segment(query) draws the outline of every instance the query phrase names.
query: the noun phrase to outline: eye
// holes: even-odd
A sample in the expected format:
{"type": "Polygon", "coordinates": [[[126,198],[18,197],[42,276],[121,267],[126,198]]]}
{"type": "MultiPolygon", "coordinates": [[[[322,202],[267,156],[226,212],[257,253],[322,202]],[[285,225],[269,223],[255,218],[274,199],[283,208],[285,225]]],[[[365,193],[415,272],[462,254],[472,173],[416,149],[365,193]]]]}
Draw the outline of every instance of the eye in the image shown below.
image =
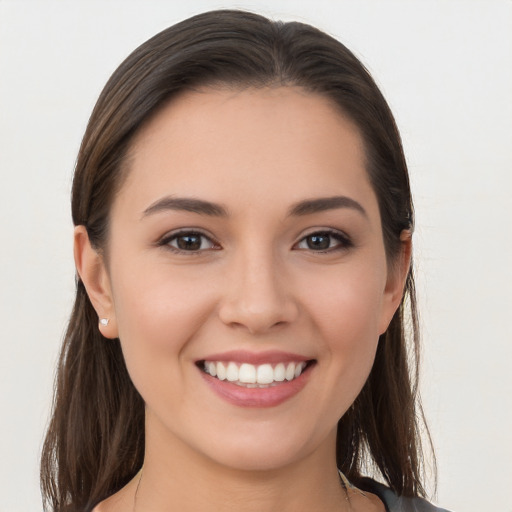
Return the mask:
{"type": "Polygon", "coordinates": [[[176,252],[188,252],[190,253],[199,252],[212,249],[218,249],[219,247],[212,239],[202,233],[194,231],[180,231],[182,232],[175,233],[162,239],[159,245],[168,247],[170,249],[176,252]]]}
{"type": "Polygon", "coordinates": [[[326,252],[343,249],[347,249],[353,245],[349,238],[341,233],[334,231],[318,231],[310,234],[300,240],[296,247],[297,249],[321,252],[326,252]]]}

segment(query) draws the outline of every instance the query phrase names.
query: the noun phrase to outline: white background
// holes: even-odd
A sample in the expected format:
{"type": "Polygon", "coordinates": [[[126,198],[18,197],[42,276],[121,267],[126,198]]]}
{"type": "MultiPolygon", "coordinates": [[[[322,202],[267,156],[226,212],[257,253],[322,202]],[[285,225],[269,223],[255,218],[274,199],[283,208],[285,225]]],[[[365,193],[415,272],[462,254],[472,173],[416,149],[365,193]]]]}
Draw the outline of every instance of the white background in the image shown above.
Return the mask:
{"type": "Polygon", "coordinates": [[[408,157],[417,212],[415,248],[424,339],[422,392],[439,460],[438,503],[457,512],[512,511],[512,370],[512,210],[512,2],[507,0],[371,1],[282,0],[239,2],[197,1],[75,1],[0,0],[0,471],[0,512],[41,511],[38,483],[38,458],[51,399],[54,366],[73,297],[72,226],[69,210],[69,192],[74,162],[87,119],[99,92],[113,70],[131,50],[157,32],[190,15],[208,9],[233,6],[251,9],[276,18],[304,20],[330,32],[352,49],[365,62],[381,86],[398,120],[408,157]]]}

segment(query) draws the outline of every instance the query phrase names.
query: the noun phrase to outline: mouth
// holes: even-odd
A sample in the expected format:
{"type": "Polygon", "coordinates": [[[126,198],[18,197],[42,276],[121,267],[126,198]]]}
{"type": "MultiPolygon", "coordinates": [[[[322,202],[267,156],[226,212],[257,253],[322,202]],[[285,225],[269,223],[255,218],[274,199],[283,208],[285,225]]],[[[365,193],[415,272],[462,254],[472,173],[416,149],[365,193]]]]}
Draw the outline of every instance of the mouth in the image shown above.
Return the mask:
{"type": "Polygon", "coordinates": [[[201,360],[196,363],[199,369],[206,374],[220,381],[246,388],[268,388],[282,385],[296,380],[316,362],[315,360],[297,361],[291,361],[274,363],[252,364],[247,362],[229,361],[201,360]]]}

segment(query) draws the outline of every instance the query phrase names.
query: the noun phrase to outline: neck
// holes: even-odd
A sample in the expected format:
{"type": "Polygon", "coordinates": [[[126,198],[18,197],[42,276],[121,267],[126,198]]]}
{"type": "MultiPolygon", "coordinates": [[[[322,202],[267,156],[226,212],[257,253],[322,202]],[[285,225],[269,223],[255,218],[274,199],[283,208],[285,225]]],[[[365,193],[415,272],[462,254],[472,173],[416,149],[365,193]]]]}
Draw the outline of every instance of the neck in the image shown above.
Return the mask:
{"type": "Polygon", "coordinates": [[[132,486],[136,512],[160,512],[171,509],[183,512],[194,512],[198,510],[233,512],[293,512],[317,510],[337,512],[349,510],[345,491],[340,483],[334,457],[334,444],[330,442],[303,458],[284,467],[253,470],[242,470],[219,464],[199,454],[189,447],[179,443],[167,443],[163,446],[157,436],[147,432],[146,441],[146,456],[141,476],[135,480],[132,486]]]}

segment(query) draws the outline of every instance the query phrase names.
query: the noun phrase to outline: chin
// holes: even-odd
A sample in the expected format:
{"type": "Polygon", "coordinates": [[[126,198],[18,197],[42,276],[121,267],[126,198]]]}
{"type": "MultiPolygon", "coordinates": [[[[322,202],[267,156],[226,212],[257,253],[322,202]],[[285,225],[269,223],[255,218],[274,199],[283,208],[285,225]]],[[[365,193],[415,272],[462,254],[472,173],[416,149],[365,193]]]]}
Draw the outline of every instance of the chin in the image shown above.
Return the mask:
{"type": "Polygon", "coordinates": [[[303,432],[292,433],[288,427],[285,434],[281,429],[271,429],[267,432],[258,431],[246,432],[244,436],[235,434],[224,440],[217,438],[206,447],[204,453],[213,461],[219,465],[239,471],[276,471],[282,468],[289,466],[309,457],[317,451],[323,451],[325,447],[329,453],[334,453],[335,447],[335,428],[332,435],[328,434],[321,436],[303,432]]]}
{"type": "Polygon", "coordinates": [[[260,472],[276,471],[295,463],[304,456],[298,453],[296,448],[287,450],[271,448],[267,449],[260,446],[246,447],[220,454],[215,454],[215,462],[220,465],[237,471],[260,472]]]}

